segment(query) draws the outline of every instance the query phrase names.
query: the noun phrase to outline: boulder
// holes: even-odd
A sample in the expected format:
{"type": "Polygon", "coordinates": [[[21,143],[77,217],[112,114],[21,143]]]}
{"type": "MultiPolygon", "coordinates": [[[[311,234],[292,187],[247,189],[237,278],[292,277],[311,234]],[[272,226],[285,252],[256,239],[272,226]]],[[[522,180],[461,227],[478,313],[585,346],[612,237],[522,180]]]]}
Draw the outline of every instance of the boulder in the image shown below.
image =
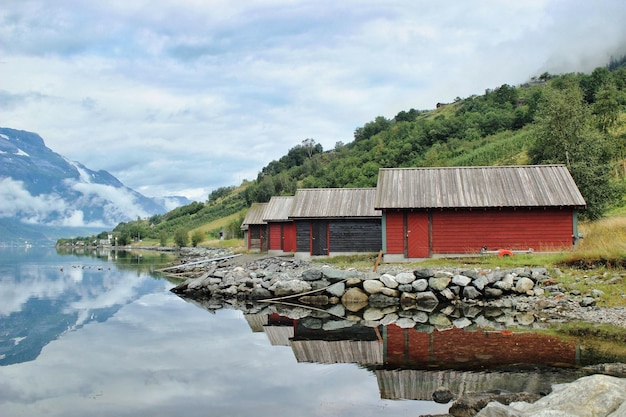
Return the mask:
{"type": "Polygon", "coordinates": [[[423,268],[414,271],[414,274],[417,279],[421,279],[422,278],[426,279],[430,278],[434,276],[434,273],[431,269],[427,268],[423,268]]]}
{"type": "Polygon", "coordinates": [[[395,281],[396,281],[400,284],[410,284],[416,280],[415,274],[411,273],[403,272],[398,274],[395,277],[395,281]]]}
{"type": "Polygon", "coordinates": [[[363,288],[367,294],[376,294],[380,293],[383,288],[385,287],[384,283],[378,280],[367,280],[363,281],[363,288]]]}
{"type": "Polygon", "coordinates": [[[533,289],[535,284],[534,283],[530,278],[522,277],[517,282],[515,286],[515,290],[516,292],[521,294],[525,294],[533,289]]]}
{"type": "Polygon", "coordinates": [[[341,282],[339,282],[332,285],[326,289],[326,293],[327,292],[333,296],[340,297],[345,293],[345,283],[341,282]]]}
{"type": "Polygon", "coordinates": [[[380,276],[380,280],[386,287],[394,289],[398,287],[399,283],[398,283],[393,275],[389,274],[384,274],[380,276]]]}
{"type": "Polygon", "coordinates": [[[425,291],[428,287],[428,282],[426,279],[420,278],[422,279],[417,279],[413,281],[411,285],[413,289],[417,292],[421,292],[425,291]]]}
{"type": "Polygon", "coordinates": [[[453,276],[452,281],[453,284],[462,287],[464,287],[468,285],[472,282],[472,279],[468,277],[463,275],[458,274],[453,276]]]}
{"type": "Polygon", "coordinates": [[[437,296],[431,291],[417,293],[415,301],[418,308],[423,311],[430,312],[436,308],[439,303],[437,296]]]}
{"type": "Polygon", "coordinates": [[[612,376],[602,375],[593,375],[580,378],[574,382],[554,385],[550,394],[534,402],[526,400],[522,402],[509,403],[508,407],[489,404],[476,415],[481,417],[532,416],[537,417],[560,416],[624,416],[626,411],[626,380],[612,376]]]}
{"type": "Polygon", "coordinates": [[[448,286],[451,281],[451,277],[447,276],[442,276],[438,277],[432,277],[428,279],[428,283],[430,288],[435,291],[440,291],[444,290],[448,286]]]}
{"type": "Polygon", "coordinates": [[[279,297],[298,294],[306,292],[312,290],[311,284],[307,282],[302,280],[294,279],[295,280],[279,281],[277,282],[274,288],[274,292],[275,296],[279,297]]]}

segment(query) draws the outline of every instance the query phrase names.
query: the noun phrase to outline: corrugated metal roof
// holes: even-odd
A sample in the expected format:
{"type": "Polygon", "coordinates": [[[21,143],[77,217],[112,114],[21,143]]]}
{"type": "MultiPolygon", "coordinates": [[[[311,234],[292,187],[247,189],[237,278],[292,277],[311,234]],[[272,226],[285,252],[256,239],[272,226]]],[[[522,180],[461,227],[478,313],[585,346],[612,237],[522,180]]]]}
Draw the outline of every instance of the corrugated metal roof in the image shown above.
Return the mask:
{"type": "Polygon", "coordinates": [[[322,188],[318,189],[303,189],[297,190],[294,199],[292,210],[289,216],[291,218],[346,218],[369,217],[381,217],[381,211],[374,209],[374,200],[376,193],[376,189],[372,188],[322,188]]]}
{"type": "Polygon", "coordinates": [[[268,203],[253,203],[245,217],[243,222],[241,226],[242,229],[247,229],[247,225],[261,225],[267,223],[263,219],[265,209],[268,203]]]}
{"type": "Polygon", "coordinates": [[[289,215],[291,211],[293,205],[294,197],[291,196],[279,197],[276,196],[271,198],[264,212],[264,220],[267,222],[274,222],[285,221],[289,220],[289,215]]]}
{"type": "Polygon", "coordinates": [[[465,208],[488,207],[512,207],[585,206],[586,204],[567,168],[562,165],[529,165],[525,166],[459,167],[425,168],[381,168],[379,173],[375,203],[376,209],[389,208],[465,208]]]}

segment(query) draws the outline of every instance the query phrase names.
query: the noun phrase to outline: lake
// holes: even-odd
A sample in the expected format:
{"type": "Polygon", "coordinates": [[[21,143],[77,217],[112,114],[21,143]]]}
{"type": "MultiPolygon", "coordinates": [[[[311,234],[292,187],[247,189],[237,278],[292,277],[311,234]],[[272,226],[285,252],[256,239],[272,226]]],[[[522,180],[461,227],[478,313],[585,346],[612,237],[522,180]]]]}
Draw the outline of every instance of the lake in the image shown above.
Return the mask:
{"type": "Polygon", "coordinates": [[[595,362],[580,341],[527,331],[521,333],[452,330],[426,333],[394,326],[354,327],[325,331],[293,316],[289,311],[269,307],[260,314],[249,314],[233,308],[209,309],[200,303],[188,302],[168,290],[175,285],[153,271],[174,260],[170,255],[147,252],[142,253],[97,251],[66,255],[49,248],[0,248],[0,415],[4,417],[21,416],[269,416],[284,415],[313,416],[415,416],[448,412],[449,405],[431,402],[432,391],[442,384],[456,391],[498,388],[545,390],[552,383],[576,379],[579,366],[595,362]]]}

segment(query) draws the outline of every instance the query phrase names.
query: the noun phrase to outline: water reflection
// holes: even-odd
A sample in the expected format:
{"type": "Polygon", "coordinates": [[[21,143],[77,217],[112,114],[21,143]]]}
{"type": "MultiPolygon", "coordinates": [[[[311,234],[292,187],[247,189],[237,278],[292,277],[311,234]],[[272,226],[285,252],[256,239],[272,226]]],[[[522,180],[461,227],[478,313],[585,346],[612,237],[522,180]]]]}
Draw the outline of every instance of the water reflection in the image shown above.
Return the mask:
{"type": "Polygon", "coordinates": [[[39,355],[43,347],[63,334],[80,328],[93,321],[104,322],[121,308],[139,296],[153,291],[158,284],[146,271],[154,268],[154,258],[131,268],[138,255],[116,251],[93,251],[76,254],[67,262],[48,248],[30,248],[28,249],[10,249],[0,251],[0,327],[2,334],[0,340],[0,366],[33,360],[39,355]],[[136,271],[136,277],[130,280],[128,275],[118,273],[120,268],[136,271]]]}
{"type": "MultiPolygon", "coordinates": [[[[289,347],[297,362],[329,364],[355,363],[375,374],[381,399],[431,400],[432,394],[438,387],[445,386],[457,396],[470,392],[497,390],[543,394],[550,392],[552,384],[570,382],[593,371],[584,367],[607,362],[625,362],[626,350],[614,351],[608,355],[595,348],[594,340],[552,334],[547,326],[510,329],[502,326],[497,330],[472,326],[463,329],[451,327],[442,329],[427,325],[404,328],[393,324],[385,325],[361,320],[354,316],[348,319],[303,306],[251,303],[235,306],[208,300],[194,303],[213,312],[222,308],[237,308],[243,311],[252,332],[264,333],[272,345],[289,347]]],[[[490,315],[515,315],[516,311],[503,309],[500,314],[490,311],[490,315]]]]}

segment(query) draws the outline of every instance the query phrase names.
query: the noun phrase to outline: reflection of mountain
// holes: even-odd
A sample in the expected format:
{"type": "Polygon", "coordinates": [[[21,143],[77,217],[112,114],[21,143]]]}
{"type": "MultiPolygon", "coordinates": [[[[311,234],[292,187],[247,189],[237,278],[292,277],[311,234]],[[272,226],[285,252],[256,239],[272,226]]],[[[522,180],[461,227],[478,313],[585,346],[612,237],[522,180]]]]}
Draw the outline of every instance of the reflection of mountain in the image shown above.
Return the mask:
{"type": "MultiPolygon", "coordinates": [[[[575,339],[559,338],[530,330],[521,332],[451,329],[422,332],[415,328],[405,329],[392,324],[369,327],[336,318],[303,317],[296,319],[287,318],[276,313],[244,315],[252,330],[265,332],[272,345],[290,346],[298,362],[335,363],[354,363],[371,370],[377,377],[381,399],[398,399],[431,400],[432,394],[438,387],[445,386],[458,396],[464,393],[497,389],[515,392],[525,391],[535,393],[548,392],[553,384],[571,381],[581,376],[581,347],[575,339]]],[[[586,357],[584,365],[590,364],[593,359],[586,357]]]]}
{"type": "Polygon", "coordinates": [[[12,256],[18,258],[21,254],[0,252],[0,365],[6,365],[33,360],[38,356],[44,346],[69,331],[76,330],[91,322],[105,322],[123,306],[133,301],[139,296],[153,291],[159,282],[144,274],[121,271],[114,265],[101,262],[92,258],[82,260],[76,257],[63,259],[52,255],[54,261],[50,262],[50,251],[34,251],[31,257],[15,262],[7,261],[12,256]],[[47,262],[29,261],[32,259],[43,259],[47,262]]]}

